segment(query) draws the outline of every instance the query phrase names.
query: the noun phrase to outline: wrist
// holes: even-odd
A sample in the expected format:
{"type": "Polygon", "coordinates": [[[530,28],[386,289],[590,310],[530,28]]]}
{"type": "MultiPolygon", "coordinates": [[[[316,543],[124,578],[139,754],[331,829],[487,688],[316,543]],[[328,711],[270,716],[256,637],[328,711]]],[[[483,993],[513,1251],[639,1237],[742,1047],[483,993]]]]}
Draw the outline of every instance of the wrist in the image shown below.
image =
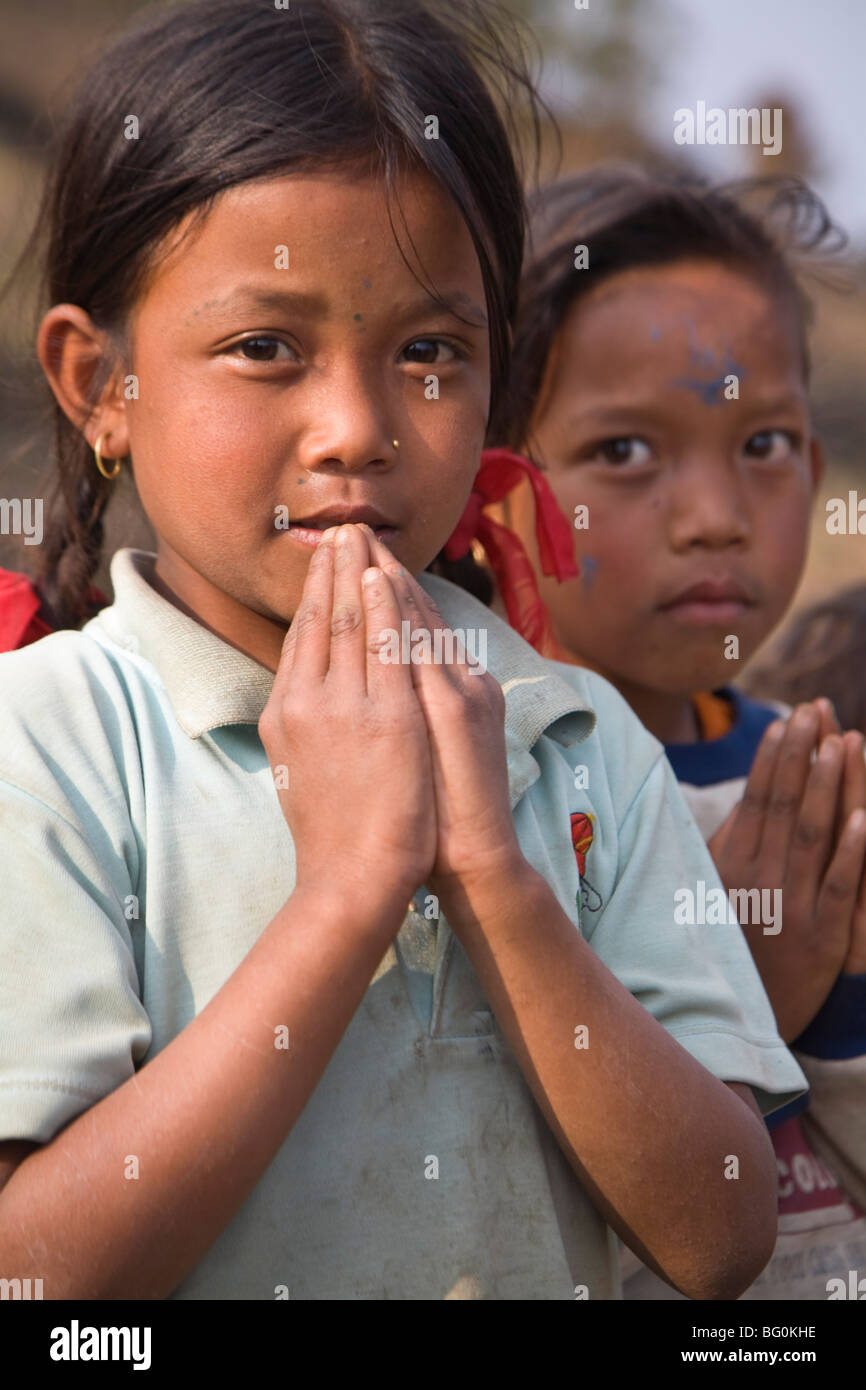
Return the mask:
{"type": "Polygon", "coordinates": [[[289,901],[295,909],[305,909],[329,920],[352,922],[353,931],[363,934],[367,927],[374,935],[383,932],[391,937],[396,933],[406,914],[415,887],[407,887],[405,882],[386,875],[356,874],[348,871],[343,874],[322,874],[312,878],[301,876],[297,880],[289,901]]]}
{"type": "Polygon", "coordinates": [[[464,920],[489,919],[516,900],[549,888],[545,881],[529,863],[518,849],[476,865],[471,871],[461,873],[433,874],[426,884],[439,900],[440,910],[454,928],[464,920]]]}

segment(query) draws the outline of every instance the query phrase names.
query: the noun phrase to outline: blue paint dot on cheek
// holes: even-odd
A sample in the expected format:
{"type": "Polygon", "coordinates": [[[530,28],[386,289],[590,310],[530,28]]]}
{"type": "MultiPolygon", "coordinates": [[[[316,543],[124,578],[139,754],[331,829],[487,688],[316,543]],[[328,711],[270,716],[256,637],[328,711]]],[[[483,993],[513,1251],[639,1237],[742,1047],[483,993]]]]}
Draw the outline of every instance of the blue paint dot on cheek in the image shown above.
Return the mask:
{"type": "Polygon", "coordinates": [[[590,555],[586,555],[580,559],[579,564],[584,588],[588,590],[592,587],[593,580],[598,566],[595,558],[590,555]]]}

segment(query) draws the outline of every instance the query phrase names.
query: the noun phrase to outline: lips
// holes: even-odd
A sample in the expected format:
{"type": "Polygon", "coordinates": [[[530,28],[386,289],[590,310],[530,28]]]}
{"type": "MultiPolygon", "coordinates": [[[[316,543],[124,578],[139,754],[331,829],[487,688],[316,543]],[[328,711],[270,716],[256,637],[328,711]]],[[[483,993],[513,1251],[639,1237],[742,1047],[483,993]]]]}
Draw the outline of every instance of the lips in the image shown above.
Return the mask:
{"type": "Polygon", "coordinates": [[[305,517],[292,520],[285,534],[307,546],[315,546],[320,543],[323,532],[333,526],[364,523],[370,527],[380,541],[388,545],[399,529],[396,524],[375,508],[368,506],[332,506],[305,517]]]}
{"type": "Polygon", "coordinates": [[[702,580],[680,591],[671,598],[659,605],[661,611],[669,613],[678,620],[696,624],[728,623],[734,621],[755,604],[755,600],[745,587],[730,577],[702,580]]]}
{"type": "Polygon", "coordinates": [[[735,602],[749,604],[753,601],[744,587],[732,580],[703,580],[681,591],[672,598],[659,606],[666,609],[683,603],[694,602],[718,603],[735,602]]]}
{"type": "Polygon", "coordinates": [[[365,523],[373,529],[381,528],[396,529],[396,523],[375,508],[368,506],[351,507],[347,506],[332,506],[305,517],[295,517],[290,524],[307,529],[319,529],[323,530],[335,525],[365,523]]]}

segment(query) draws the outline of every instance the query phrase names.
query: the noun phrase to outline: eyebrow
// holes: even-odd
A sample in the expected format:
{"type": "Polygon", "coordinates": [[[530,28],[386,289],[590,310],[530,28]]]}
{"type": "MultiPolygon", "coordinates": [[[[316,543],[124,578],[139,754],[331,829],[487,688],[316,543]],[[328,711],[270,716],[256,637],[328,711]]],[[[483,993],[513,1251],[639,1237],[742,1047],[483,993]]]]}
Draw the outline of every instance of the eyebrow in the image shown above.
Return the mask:
{"type": "MultiPolygon", "coordinates": [[[[589,406],[580,413],[569,417],[565,424],[565,429],[570,431],[580,428],[597,428],[614,427],[626,415],[636,422],[646,421],[651,422],[667,415],[667,408],[656,401],[646,400],[631,397],[594,406],[589,406]]],[[[805,395],[794,392],[776,395],[756,396],[747,402],[750,415],[769,415],[786,411],[808,409],[808,402],[805,395]]]]}
{"type": "MultiPolygon", "coordinates": [[[[240,286],[222,298],[209,300],[193,313],[198,317],[209,317],[246,309],[258,309],[287,310],[310,317],[326,315],[329,308],[328,300],[320,294],[288,290],[272,290],[250,286],[240,286]]],[[[449,295],[442,295],[443,305],[425,294],[400,306],[394,314],[398,322],[424,313],[445,312],[460,319],[459,309],[463,308],[478,319],[477,327],[487,327],[487,314],[468,296],[460,290],[449,295]]]]}
{"type": "Polygon", "coordinates": [[[666,413],[665,408],[655,403],[645,403],[633,399],[599,406],[590,406],[581,413],[569,417],[564,427],[569,432],[582,428],[603,429],[607,427],[612,428],[620,423],[624,415],[629,415],[635,422],[652,421],[663,417],[666,413]]]}
{"type": "Polygon", "coordinates": [[[808,409],[808,397],[806,391],[791,391],[783,394],[762,396],[758,393],[746,403],[750,406],[751,413],[758,414],[766,414],[781,413],[789,409],[808,409]]]}

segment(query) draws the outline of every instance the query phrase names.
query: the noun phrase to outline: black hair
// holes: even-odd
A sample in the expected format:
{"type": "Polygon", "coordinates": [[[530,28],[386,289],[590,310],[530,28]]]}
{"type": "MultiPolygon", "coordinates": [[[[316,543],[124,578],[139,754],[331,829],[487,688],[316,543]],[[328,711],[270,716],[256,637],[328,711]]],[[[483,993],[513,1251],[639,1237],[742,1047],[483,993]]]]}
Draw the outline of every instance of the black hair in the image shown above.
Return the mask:
{"type": "MultiPolygon", "coordinates": [[[[485,284],[491,349],[491,415],[505,389],[509,326],[515,317],[525,235],[522,161],[534,138],[535,169],[541,156],[540,109],[546,109],[530,75],[529,28],[494,0],[293,0],[285,10],[270,0],[196,0],[147,8],[108,45],[82,79],[62,122],[32,236],[8,280],[10,286],[22,261],[39,248],[40,315],[53,303],[69,302],[83,307],[106,337],[107,350],[89,390],[93,410],[117,371],[129,372],[128,317],[167,236],[192,212],[190,234],[226,188],[252,179],[370,161],[391,191],[396,176],[411,168],[427,171],[455,201],[471,233],[485,284]],[[123,138],[130,112],[139,120],[139,139],[123,138]],[[438,139],[425,138],[425,117],[438,115],[438,139]]],[[[104,513],[114,485],[101,477],[86,439],[53,399],[56,477],[36,585],[46,620],[55,628],[74,627],[90,614],[87,590],[101,559],[104,513]]],[[[432,567],[490,600],[489,581],[470,555],[454,567],[439,553],[432,567]]]]}
{"type": "Polygon", "coordinates": [[[811,304],[799,282],[798,271],[813,262],[816,251],[834,252],[847,242],[844,233],[831,220],[822,202],[802,181],[792,178],[755,178],[714,186],[693,175],[674,176],[623,163],[602,166],[548,185],[529,198],[529,233],[512,359],[510,388],[493,412],[488,442],[525,451],[532,458],[531,423],[555,338],[571,305],[606,279],[628,269],[703,257],[739,269],[793,309],[805,379],[810,371],[807,337],[812,317],[811,304]],[[575,248],[587,247],[586,267],[575,269],[575,248]]]}

